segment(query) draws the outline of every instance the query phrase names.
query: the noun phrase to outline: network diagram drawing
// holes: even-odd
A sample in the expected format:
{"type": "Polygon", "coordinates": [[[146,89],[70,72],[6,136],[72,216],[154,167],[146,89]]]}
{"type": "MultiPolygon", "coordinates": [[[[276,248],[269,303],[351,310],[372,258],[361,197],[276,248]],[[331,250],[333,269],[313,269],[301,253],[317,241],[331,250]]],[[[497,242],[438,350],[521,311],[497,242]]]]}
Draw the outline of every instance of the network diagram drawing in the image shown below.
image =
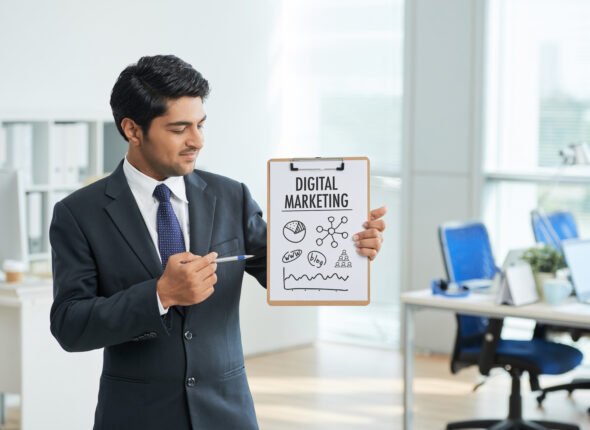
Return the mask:
{"type": "Polygon", "coordinates": [[[330,236],[331,240],[330,245],[334,248],[338,247],[339,243],[337,240],[337,236],[339,235],[341,239],[348,239],[348,232],[338,230],[342,225],[347,223],[349,219],[345,216],[342,216],[339,223],[335,227],[334,224],[335,219],[332,215],[327,219],[331,226],[325,228],[321,225],[316,227],[316,231],[319,233],[326,233],[323,237],[316,239],[316,243],[318,246],[322,246],[327,237],[330,236]]]}

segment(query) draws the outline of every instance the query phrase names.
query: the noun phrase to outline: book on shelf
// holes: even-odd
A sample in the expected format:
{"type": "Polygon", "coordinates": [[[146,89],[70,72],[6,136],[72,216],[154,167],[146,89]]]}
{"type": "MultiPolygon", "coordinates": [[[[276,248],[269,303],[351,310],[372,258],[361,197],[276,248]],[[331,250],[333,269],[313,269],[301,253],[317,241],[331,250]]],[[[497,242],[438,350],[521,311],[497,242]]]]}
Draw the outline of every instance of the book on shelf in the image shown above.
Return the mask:
{"type": "Polygon", "coordinates": [[[74,185],[79,183],[81,172],[87,171],[88,161],[89,128],[87,123],[58,123],[54,125],[53,143],[50,156],[51,160],[51,183],[67,185],[74,185]]]}
{"type": "Polygon", "coordinates": [[[31,192],[27,194],[27,236],[28,240],[29,254],[41,253],[43,250],[43,232],[44,228],[43,205],[43,196],[41,192],[31,192]]]}

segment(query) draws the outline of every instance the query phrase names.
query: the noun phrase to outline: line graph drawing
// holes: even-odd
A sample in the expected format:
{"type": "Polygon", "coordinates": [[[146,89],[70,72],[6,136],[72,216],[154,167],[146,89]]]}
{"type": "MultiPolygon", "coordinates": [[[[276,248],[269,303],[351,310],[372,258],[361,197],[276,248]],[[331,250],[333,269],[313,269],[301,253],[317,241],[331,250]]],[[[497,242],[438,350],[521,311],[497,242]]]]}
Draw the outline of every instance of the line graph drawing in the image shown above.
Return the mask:
{"type": "Polygon", "coordinates": [[[317,226],[315,230],[319,233],[326,233],[323,237],[316,239],[316,245],[321,246],[326,238],[330,236],[332,240],[331,243],[332,248],[336,248],[339,244],[335,237],[336,235],[340,235],[342,239],[346,239],[349,233],[341,231],[337,231],[340,226],[347,223],[348,219],[346,216],[342,216],[340,222],[335,227],[334,224],[335,219],[332,215],[327,219],[330,224],[330,226],[326,228],[322,226],[317,226]]]}
{"type": "Polygon", "coordinates": [[[285,290],[299,290],[334,291],[348,291],[348,288],[322,287],[307,286],[303,287],[287,287],[287,280],[291,279],[295,282],[300,282],[305,278],[309,284],[321,277],[321,281],[317,281],[316,283],[320,284],[324,281],[331,280],[334,278],[338,279],[340,281],[345,282],[349,279],[349,275],[343,276],[336,273],[333,273],[327,276],[321,273],[317,273],[312,276],[305,274],[298,276],[292,274],[286,275],[285,268],[283,266],[283,286],[285,290]]]}

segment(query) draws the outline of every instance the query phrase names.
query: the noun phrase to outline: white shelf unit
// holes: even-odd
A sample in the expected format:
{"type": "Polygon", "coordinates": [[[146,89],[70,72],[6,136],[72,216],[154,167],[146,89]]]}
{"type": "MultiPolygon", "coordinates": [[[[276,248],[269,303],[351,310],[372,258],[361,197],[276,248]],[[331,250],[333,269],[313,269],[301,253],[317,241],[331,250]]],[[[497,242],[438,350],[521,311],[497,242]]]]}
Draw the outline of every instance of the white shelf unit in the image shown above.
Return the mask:
{"type": "Polygon", "coordinates": [[[6,259],[22,260],[29,263],[50,261],[49,229],[54,204],[69,194],[106,173],[113,170],[126,152],[127,144],[118,133],[113,121],[100,118],[90,118],[70,117],[31,119],[20,117],[0,117],[0,182],[0,200],[8,205],[0,211],[0,224],[5,228],[0,238],[0,263],[6,259]]]}

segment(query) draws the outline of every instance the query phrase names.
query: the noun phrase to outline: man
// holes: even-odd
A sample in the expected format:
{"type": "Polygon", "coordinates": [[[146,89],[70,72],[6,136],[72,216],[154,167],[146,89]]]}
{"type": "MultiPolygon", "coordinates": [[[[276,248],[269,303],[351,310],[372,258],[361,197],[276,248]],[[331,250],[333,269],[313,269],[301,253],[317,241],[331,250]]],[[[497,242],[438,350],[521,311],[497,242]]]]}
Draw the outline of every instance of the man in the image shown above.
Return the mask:
{"type": "MultiPolygon", "coordinates": [[[[258,429],[252,399],[245,374],[238,316],[241,282],[245,270],[264,286],[266,282],[266,225],[261,212],[245,185],[221,176],[193,169],[198,153],[203,147],[203,127],[206,117],[202,103],[209,91],[208,83],[192,66],[173,56],[144,57],[121,73],[112,91],[111,106],[117,127],[129,144],[127,156],[110,176],[72,194],[55,206],[50,235],[53,252],[54,302],[51,312],[51,331],[66,351],[83,351],[104,348],[104,360],[95,419],[95,429],[242,429],[258,429]],[[254,259],[217,266],[214,261],[219,255],[254,254],[254,259]]],[[[373,260],[381,245],[384,208],[375,211],[356,239],[359,252],[373,260]]]]}

